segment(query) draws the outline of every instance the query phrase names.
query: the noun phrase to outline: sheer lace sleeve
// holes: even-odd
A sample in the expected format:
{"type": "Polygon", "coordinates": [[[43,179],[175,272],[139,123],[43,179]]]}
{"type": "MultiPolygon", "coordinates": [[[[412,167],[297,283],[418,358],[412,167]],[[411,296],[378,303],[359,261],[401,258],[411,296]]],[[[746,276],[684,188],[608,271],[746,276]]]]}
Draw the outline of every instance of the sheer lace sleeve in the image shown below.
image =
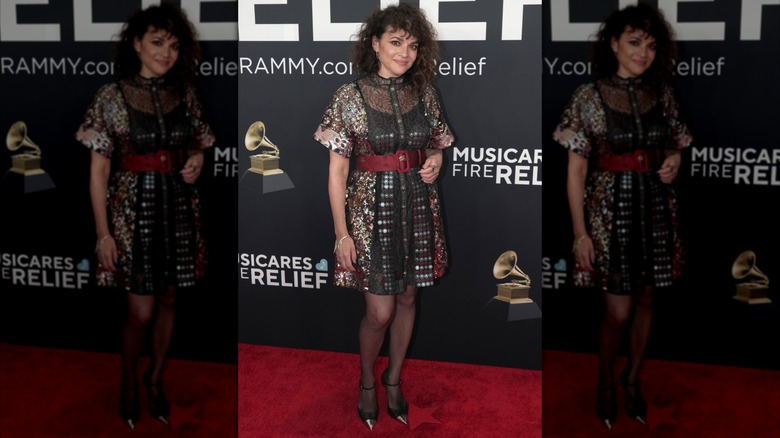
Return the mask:
{"type": "Polygon", "coordinates": [[[111,159],[114,151],[114,146],[113,138],[119,126],[127,126],[127,112],[117,84],[107,84],[100,88],[93,99],[84,116],[81,124],[76,134],[76,139],[90,149],[111,159]]]}
{"type": "Polygon", "coordinates": [[[205,120],[203,114],[203,109],[195,87],[188,87],[185,92],[184,100],[187,106],[187,113],[194,130],[191,146],[192,149],[204,149],[212,146],[215,141],[215,137],[210,126],[205,120]]]}
{"type": "Polygon", "coordinates": [[[606,127],[605,115],[599,101],[597,91],[594,84],[584,84],[577,88],[565,109],[553,135],[553,139],[569,150],[587,158],[591,151],[591,139],[599,126],[606,127]]]}
{"type": "Polygon", "coordinates": [[[350,157],[352,153],[356,134],[362,125],[365,131],[365,110],[361,102],[357,86],[353,83],[348,83],[340,87],[333,96],[326,109],[320,124],[314,134],[314,139],[333,151],[346,157],[350,157]]]}
{"type": "Polygon", "coordinates": [[[432,128],[432,133],[428,148],[439,149],[443,149],[452,145],[454,141],[454,136],[449,127],[445,119],[438,95],[434,87],[428,86],[423,93],[422,98],[425,108],[427,118],[432,128]]]}
{"type": "Polygon", "coordinates": [[[681,149],[689,146],[692,141],[692,137],[687,126],[681,118],[679,104],[673,89],[667,85],[662,92],[662,99],[664,107],[664,113],[668,121],[671,133],[672,143],[671,148],[681,149]]]}

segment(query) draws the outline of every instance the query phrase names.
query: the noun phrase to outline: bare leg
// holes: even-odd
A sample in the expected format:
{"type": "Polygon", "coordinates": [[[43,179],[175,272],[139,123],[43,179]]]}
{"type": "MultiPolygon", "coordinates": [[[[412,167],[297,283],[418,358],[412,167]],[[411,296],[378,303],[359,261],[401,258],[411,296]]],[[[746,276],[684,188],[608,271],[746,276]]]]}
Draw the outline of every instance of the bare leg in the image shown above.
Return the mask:
{"type": "MultiPolygon", "coordinates": [[[[387,329],[394,316],[396,296],[388,296],[376,295],[369,293],[364,293],[366,307],[366,311],[359,328],[359,340],[361,373],[360,380],[363,388],[372,388],[376,385],[374,371],[375,363],[384,340],[387,329]]],[[[377,404],[375,391],[360,391],[359,408],[368,412],[372,411],[377,404]]]]}
{"type": "MultiPolygon", "coordinates": [[[[405,358],[412,334],[415,322],[417,286],[408,286],[406,290],[397,297],[395,315],[390,326],[390,337],[388,367],[385,378],[387,383],[394,384],[399,382],[403,362],[405,358]]],[[[403,399],[400,386],[386,387],[388,396],[388,405],[394,408],[399,408],[403,403],[403,399]]]]}

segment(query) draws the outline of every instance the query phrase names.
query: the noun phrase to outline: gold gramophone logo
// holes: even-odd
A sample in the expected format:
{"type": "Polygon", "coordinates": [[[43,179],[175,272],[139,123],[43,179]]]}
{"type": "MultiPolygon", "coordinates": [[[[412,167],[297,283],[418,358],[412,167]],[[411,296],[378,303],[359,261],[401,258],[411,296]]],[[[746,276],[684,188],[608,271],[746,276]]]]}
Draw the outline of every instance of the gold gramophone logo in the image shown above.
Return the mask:
{"type": "Polygon", "coordinates": [[[772,303],[768,296],[768,289],[769,279],[756,265],[756,254],[752,251],[748,250],[741,253],[732,265],[732,277],[739,281],[736,286],[736,293],[733,297],[734,299],[752,304],[772,303]]]}
{"type": "Polygon", "coordinates": [[[240,181],[241,186],[264,193],[288,189],[294,187],[288,175],[279,167],[280,161],[280,148],[267,137],[265,124],[261,121],[256,121],[250,125],[245,135],[245,147],[250,151],[255,151],[261,148],[265,148],[265,150],[250,156],[250,167],[245,172],[240,181]]]}
{"type": "Polygon", "coordinates": [[[496,261],[493,268],[493,274],[496,279],[505,279],[511,277],[520,277],[507,282],[497,284],[497,292],[496,299],[512,304],[523,304],[534,302],[529,296],[529,292],[531,283],[530,277],[521,270],[517,265],[518,257],[516,252],[510,250],[501,254],[496,261]]]}
{"type": "Polygon", "coordinates": [[[257,121],[250,126],[245,136],[245,145],[248,151],[254,151],[261,147],[265,147],[270,149],[270,151],[266,151],[250,156],[251,166],[249,170],[256,173],[264,175],[270,175],[284,173],[279,167],[280,155],[280,151],[278,147],[267,138],[265,134],[266,130],[263,121],[257,121]]]}
{"type": "Polygon", "coordinates": [[[56,187],[49,176],[41,167],[41,148],[31,140],[27,135],[27,127],[24,121],[16,121],[10,128],[7,134],[6,143],[8,149],[13,152],[19,151],[21,152],[11,155],[11,161],[12,165],[3,179],[5,183],[9,183],[17,186],[22,191],[26,193],[50,189],[56,187]]]}

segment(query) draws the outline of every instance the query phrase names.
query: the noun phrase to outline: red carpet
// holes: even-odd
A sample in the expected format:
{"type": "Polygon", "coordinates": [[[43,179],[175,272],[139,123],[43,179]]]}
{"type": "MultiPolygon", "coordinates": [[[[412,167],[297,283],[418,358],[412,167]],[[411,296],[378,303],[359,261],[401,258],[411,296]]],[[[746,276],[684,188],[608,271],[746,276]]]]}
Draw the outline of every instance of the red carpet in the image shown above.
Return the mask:
{"type": "MultiPolygon", "coordinates": [[[[634,437],[706,437],[710,438],[733,437],[780,437],[780,371],[775,371],[653,360],[648,360],[643,370],[642,391],[648,403],[648,427],[643,426],[638,422],[627,417],[623,408],[622,390],[618,391],[619,415],[610,433],[595,415],[597,375],[597,356],[593,354],[574,353],[546,350],[543,354],[543,425],[545,437],[607,437],[611,438],[634,437]]],[[[622,369],[624,362],[619,362],[617,372],[622,369]]]]}
{"type": "MultiPolygon", "coordinates": [[[[379,385],[380,418],[374,431],[369,433],[356,414],[358,355],[240,344],[237,383],[235,365],[171,360],[166,376],[166,389],[173,405],[171,426],[167,426],[144,415],[133,433],[121,422],[116,409],[119,376],[118,355],[0,344],[0,434],[1,438],[34,437],[236,437],[392,437],[412,435],[423,437],[641,437],[780,437],[780,371],[763,370],[656,360],[648,360],[643,376],[643,390],[649,404],[647,428],[625,416],[620,395],[620,414],[611,433],[597,419],[594,411],[596,356],[591,354],[544,351],[544,413],[540,404],[542,373],[535,371],[409,359],[404,372],[403,390],[410,404],[410,427],[388,418],[384,394],[379,385]],[[544,417],[544,434],[539,418],[544,417]]],[[[377,372],[382,370],[387,360],[380,357],[377,372]]]]}
{"type": "MultiPolygon", "coordinates": [[[[339,353],[239,344],[239,436],[243,438],[348,437],[395,437],[404,436],[457,438],[506,437],[516,438],[541,437],[541,372],[528,370],[408,359],[402,376],[404,396],[410,404],[409,427],[387,416],[384,392],[382,385],[377,385],[380,414],[374,430],[369,432],[357,415],[359,364],[357,354],[339,353]]],[[[376,367],[378,376],[386,365],[386,358],[381,356],[376,367]]]]}
{"type": "MultiPolygon", "coordinates": [[[[171,404],[171,426],[152,419],[144,410],[134,432],[129,430],[118,414],[118,402],[120,377],[119,356],[112,354],[41,348],[0,344],[0,438],[109,437],[199,437],[208,438],[237,436],[236,421],[236,365],[171,360],[166,371],[165,389],[171,404]]],[[[143,358],[138,371],[145,369],[146,362],[143,358]]],[[[147,407],[142,397],[142,409],[147,407]]],[[[145,390],[141,390],[141,396],[145,397],[145,390]]]]}

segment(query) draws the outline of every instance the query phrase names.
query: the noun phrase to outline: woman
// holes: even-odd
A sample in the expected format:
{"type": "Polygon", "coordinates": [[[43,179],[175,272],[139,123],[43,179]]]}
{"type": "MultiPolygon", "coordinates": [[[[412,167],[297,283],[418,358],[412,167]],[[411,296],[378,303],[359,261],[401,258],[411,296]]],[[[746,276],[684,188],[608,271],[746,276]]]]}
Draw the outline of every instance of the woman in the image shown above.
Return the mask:
{"type": "Polygon", "coordinates": [[[125,24],[114,52],[119,81],[101,87],[88,109],[76,137],[91,150],[90,190],[97,237],[97,281],[100,286],[120,288],[126,295],[128,310],[122,329],[120,414],[132,429],[139,419],[140,407],[136,368],[148,328],[152,331],[151,358],[143,376],[150,414],[167,424],[170,408],[162,386],[162,378],[174,326],[176,293],[179,288],[193,286],[205,269],[205,248],[201,233],[200,203],[195,183],[200,175],[204,161],[203,149],[212,145],[214,140],[210,127],[201,117],[201,107],[194,86],[195,70],[200,52],[193,27],[179,8],[167,3],[136,12],[125,24]]]}
{"type": "Polygon", "coordinates": [[[690,145],[691,136],[679,116],[679,109],[670,82],[677,51],[670,26],[656,7],[641,3],[612,13],[601,26],[591,53],[596,75],[595,82],[580,86],[573,95],[554,134],[554,139],[568,149],[567,191],[574,235],[575,285],[595,287],[603,291],[604,314],[599,331],[599,384],[596,413],[609,429],[618,415],[613,367],[624,335],[628,341],[627,365],[619,375],[625,397],[627,415],[646,424],[646,403],[640,390],[639,379],[652,321],[652,300],[655,289],[668,286],[681,274],[683,254],[678,228],[677,202],[672,184],[678,174],[681,163],[680,149],[690,145]]]}
{"type": "Polygon", "coordinates": [[[387,330],[389,334],[388,368],[380,375],[387,394],[389,416],[406,424],[408,407],[400,388],[400,378],[415,319],[415,299],[419,288],[429,286],[443,274],[448,262],[440,203],[436,181],[442,165],[442,149],[452,145],[454,138],[445,120],[433,84],[438,46],[432,26],[418,7],[403,3],[373,12],[363,24],[353,48],[353,62],[360,75],[357,79],[340,87],[334,95],[314,136],[316,140],[330,149],[328,189],[335,231],[335,285],[364,291],[365,314],[359,326],[360,374],[358,414],[369,429],[373,429],[378,416],[374,367],[387,330]],[[350,160],[355,163],[350,172],[350,160]]]}

